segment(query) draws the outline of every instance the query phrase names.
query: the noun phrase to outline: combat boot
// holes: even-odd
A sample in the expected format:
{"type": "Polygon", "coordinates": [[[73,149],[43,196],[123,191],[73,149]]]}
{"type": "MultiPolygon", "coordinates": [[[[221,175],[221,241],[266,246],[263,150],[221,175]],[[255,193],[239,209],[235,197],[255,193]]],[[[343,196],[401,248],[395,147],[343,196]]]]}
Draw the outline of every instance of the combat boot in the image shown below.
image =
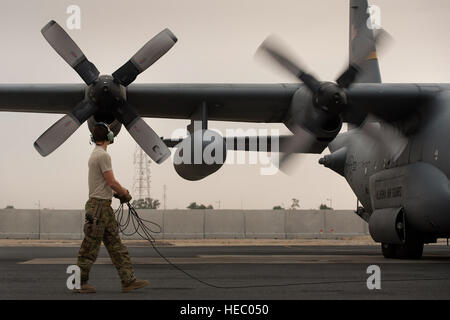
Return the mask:
{"type": "Polygon", "coordinates": [[[135,279],[134,281],[129,284],[125,285],[122,285],[122,292],[124,293],[132,291],[137,289],[142,288],[148,285],[150,283],[146,280],[141,280],[135,279]]]}
{"type": "Polygon", "coordinates": [[[79,289],[74,288],[73,291],[75,293],[96,293],[96,291],[95,287],[92,286],[87,283],[86,284],[82,284],[79,289]]]}

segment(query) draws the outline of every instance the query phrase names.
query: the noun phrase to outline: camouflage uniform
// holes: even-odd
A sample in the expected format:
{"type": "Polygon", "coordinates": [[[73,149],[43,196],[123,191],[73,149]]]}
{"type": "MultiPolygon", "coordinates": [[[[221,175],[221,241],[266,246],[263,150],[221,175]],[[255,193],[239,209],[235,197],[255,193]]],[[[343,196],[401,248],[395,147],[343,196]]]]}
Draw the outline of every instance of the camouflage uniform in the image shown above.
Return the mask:
{"type": "Polygon", "coordinates": [[[119,235],[118,223],[115,218],[113,210],[111,207],[111,200],[106,200],[90,198],[85,205],[85,219],[84,232],[85,236],[79,251],[77,264],[81,270],[81,283],[83,284],[88,282],[90,270],[97,258],[102,240],[116,268],[123,285],[127,285],[135,280],[134,273],[127,247],[122,242],[119,235]]]}

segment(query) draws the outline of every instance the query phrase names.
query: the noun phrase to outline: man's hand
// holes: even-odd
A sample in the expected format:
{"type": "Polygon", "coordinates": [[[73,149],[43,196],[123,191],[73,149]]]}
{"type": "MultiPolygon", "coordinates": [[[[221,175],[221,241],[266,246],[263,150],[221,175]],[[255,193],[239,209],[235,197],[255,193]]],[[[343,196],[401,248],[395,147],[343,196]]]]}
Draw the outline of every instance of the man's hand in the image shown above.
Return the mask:
{"type": "Polygon", "coordinates": [[[132,200],[132,196],[130,194],[128,190],[127,189],[125,194],[119,195],[118,193],[114,193],[114,195],[113,196],[118,199],[119,199],[121,204],[130,202],[132,200]]]}

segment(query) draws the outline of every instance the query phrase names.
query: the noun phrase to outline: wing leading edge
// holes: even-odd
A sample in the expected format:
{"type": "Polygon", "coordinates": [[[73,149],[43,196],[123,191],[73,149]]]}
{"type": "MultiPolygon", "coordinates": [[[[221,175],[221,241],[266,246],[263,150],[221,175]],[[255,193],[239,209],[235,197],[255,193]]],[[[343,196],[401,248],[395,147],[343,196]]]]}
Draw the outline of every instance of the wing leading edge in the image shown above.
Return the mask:
{"type": "MultiPolygon", "coordinates": [[[[208,109],[208,120],[217,121],[276,123],[283,123],[290,106],[293,95],[301,85],[297,84],[134,84],[127,87],[127,101],[135,107],[140,116],[153,118],[190,119],[199,106],[206,102],[208,109]]],[[[407,115],[413,110],[425,104],[442,91],[450,89],[450,85],[430,84],[354,84],[347,92],[349,107],[348,112],[344,116],[344,121],[354,121],[353,116],[358,113],[362,118],[368,111],[387,121],[395,121],[407,115]]],[[[55,113],[66,114],[85,97],[85,85],[81,84],[0,84],[0,111],[42,113],[55,113]]]]}
{"type": "Polygon", "coordinates": [[[0,111],[17,112],[44,113],[59,113],[66,114],[85,97],[85,84],[0,84],[0,111]]]}
{"type": "MultiPolygon", "coordinates": [[[[195,110],[204,102],[208,105],[208,120],[247,122],[265,122],[269,123],[282,122],[290,104],[292,96],[299,86],[294,84],[158,84],[132,84],[127,89],[127,101],[134,106],[141,117],[181,119],[190,119],[195,110]]],[[[85,86],[81,84],[1,84],[0,88],[0,111],[42,113],[59,113],[66,114],[85,97],[85,86]]]]}

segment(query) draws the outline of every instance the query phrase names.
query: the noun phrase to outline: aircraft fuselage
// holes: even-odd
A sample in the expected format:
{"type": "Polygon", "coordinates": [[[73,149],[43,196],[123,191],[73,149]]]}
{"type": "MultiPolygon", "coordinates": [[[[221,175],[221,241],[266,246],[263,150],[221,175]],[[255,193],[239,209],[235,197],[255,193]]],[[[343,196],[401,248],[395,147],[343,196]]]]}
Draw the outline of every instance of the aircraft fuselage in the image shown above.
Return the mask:
{"type": "Polygon", "coordinates": [[[406,222],[414,229],[432,238],[445,237],[450,235],[450,157],[450,146],[447,139],[450,135],[450,91],[442,91],[426,108],[418,111],[421,120],[419,126],[412,135],[408,136],[408,145],[401,155],[397,160],[391,159],[380,143],[371,139],[358,130],[351,130],[338,136],[329,146],[331,152],[336,154],[340,150],[345,156],[340,156],[340,161],[344,161],[340,174],[344,176],[366,211],[364,219],[369,220],[371,213],[375,210],[387,208],[404,208],[406,222]]]}

